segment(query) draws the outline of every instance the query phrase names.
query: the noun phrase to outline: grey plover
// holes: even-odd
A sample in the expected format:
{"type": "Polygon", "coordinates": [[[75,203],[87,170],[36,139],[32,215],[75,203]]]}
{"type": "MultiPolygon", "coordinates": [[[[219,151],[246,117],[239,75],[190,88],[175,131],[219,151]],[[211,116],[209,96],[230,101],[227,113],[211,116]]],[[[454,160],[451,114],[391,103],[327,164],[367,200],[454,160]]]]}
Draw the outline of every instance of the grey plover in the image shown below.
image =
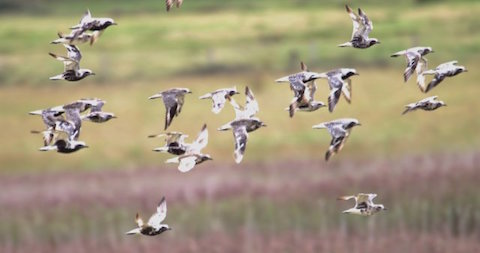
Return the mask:
{"type": "Polygon", "coordinates": [[[167,206],[165,198],[163,196],[160,202],[157,207],[156,212],[149,219],[147,223],[144,222],[137,212],[135,220],[138,227],[127,232],[126,231],[126,235],[143,234],[141,235],[152,236],[158,235],[172,229],[166,224],[162,224],[166,217],[167,213],[167,206]]]}
{"type": "Polygon", "coordinates": [[[197,138],[194,142],[190,144],[186,144],[185,154],[183,154],[167,160],[166,163],[178,163],[178,170],[185,173],[189,171],[194,168],[194,166],[208,160],[212,160],[211,155],[201,153],[201,150],[207,146],[208,142],[208,130],[206,124],[204,124],[197,138]]]}
{"type": "Polygon", "coordinates": [[[439,65],[435,69],[423,71],[418,78],[418,82],[420,86],[423,90],[426,93],[435,87],[440,83],[447,77],[452,77],[457,75],[463,72],[467,72],[467,69],[463,66],[459,66],[457,61],[451,61],[439,65]],[[433,79],[425,86],[425,75],[434,75],[433,79]]]}
{"type": "Polygon", "coordinates": [[[281,83],[286,82],[290,83],[290,87],[291,89],[294,93],[294,97],[301,97],[305,91],[306,87],[306,83],[311,82],[315,82],[313,81],[321,77],[319,73],[309,71],[308,68],[304,62],[300,62],[301,70],[303,71],[287,76],[285,76],[276,80],[277,83],[281,83]]]}
{"type": "Polygon", "coordinates": [[[351,130],[353,127],[361,125],[357,119],[349,118],[344,118],[342,119],[338,119],[333,121],[321,123],[322,124],[315,125],[311,128],[317,129],[321,129],[326,128],[329,132],[332,137],[331,143],[329,148],[325,155],[325,160],[328,161],[330,157],[339,152],[343,147],[346,141],[350,134],[351,130]]]}
{"type": "Polygon", "coordinates": [[[48,108],[46,109],[33,111],[28,114],[33,115],[40,115],[45,126],[45,130],[41,131],[38,131],[32,130],[31,133],[40,134],[44,135],[43,136],[44,146],[47,146],[51,144],[54,139],[56,134],[55,130],[56,122],[59,121],[64,120],[63,113],[65,112],[63,108],[63,106],[56,106],[58,107],[48,108]]]}
{"type": "Polygon", "coordinates": [[[351,41],[344,43],[339,45],[339,47],[351,47],[363,49],[368,48],[376,44],[380,44],[379,40],[375,38],[369,38],[369,34],[373,29],[373,23],[369,19],[365,13],[358,7],[358,14],[352,11],[352,9],[347,5],[345,5],[347,11],[353,22],[353,30],[352,34],[351,41]]]}
{"type": "Polygon", "coordinates": [[[166,130],[170,125],[174,117],[179,115],[181,111],[184,101],[185,94],[193,93],[189,89],[185,88],[174,88],[161,92],[149,97],[148,99],[162,98],[164,104],[166,109],[165,124],[164,130],[166,130]]]}
{"type": "Polygon", "coordinates": [[[75,37],[76,30],[72,30],[70,34],[66,35],[60,32],[57,34],[59,38],[51,42],[51,44],[62,44],[77,45],[89,42],[91,46],[92,45],[94,41],[93,37],[94,38],[93,34],[87,33],[85,32],[75,37]]]}
{"type": "Polygon", "coordinates": [[[252,92],[247,86],[246,88],[246,103],[245,107],[242,107],[237,104],[233,98],[231,100],[232,106],[234,107],[236,114],[236,119],[218,128],[219,131],[224,131],[232,129],[234,137],[235,143],[234,157],[237,164],[241,162],[245,153],[248,136],[248,133],[256,130],[261,127],[267,126],[259,119],[253,116],[259,111],[257,100],[256,101],[252,92]]]}
{"type": "Polygon", "coordinates": [[[433,96],[421,100],[417,102],[406,105],[406,110],[401,114],[405,114],[412,111],[419,109],[430,111],[435,110],[443,106],[447,105],[442,101],[437,100],[438,96],[433,96]]]}
{"type": "Polygon", "coordinates": [[[171,10],[170,9],[173,7],[174,3],[178,9],[182,4],[183,2],[183,0],[165,0],[166,4],[166,10],[167,12],[171,10]]]}
{"type": "Polygon", "coordinates": [[[72,153],[84,148],[88,148],[88,146],[82,141],[71,140],[65,139],[57,139],[53,145],[50,145],[39,148],[40,151],[55,151],[59,153],[67,154],[72,153]]]}
{"type": "Polygon", "coordinates": [[[77,141],[79,137],[82,124],[81,116],[80,113],[80,109],[83,105],[79,102],[74,102],[64,106],[65,114],[66,117],[65,120],[60,120],[55,122],[55,130],[59,131],[64,132],[68,135],[68,139],[70,142],[77,141]]]}
{"type": "Polygon", "coordinates": [[[383,210],[388,210],[381,204],[375,204],[374,205],[373,200],[377,195],[377,194],[368,193],[370,194],[360,193],[359,194],[352,196],[344,196],[337,198],[340,200],[347,200],[354,199],[355,201],[355,206],[352,208],[343,211],[343,213],[350,214],[352,214],[364,216],[370,216],[379,212],[383,210]]]}
{"type": "Polygon", "coordinates": [[[80,61],[82,57],[80,50],[75,45],[63,44],[67,50],[68,54],[68,57],[61,56],[51,53],[49,53],[52,57],[64,63],[64,71],[62,74],[51,77],[50,76],[50,80],[59,80],[74,81],[78,81],[90,75],[96,75],[91,70],[87,69],[80,69],[80,61]]]}
{"type": "Polygon", "coordinates": [[[404,55],[406,58],[407,66],[404,72],[404,82],[407,82],[408,80],[415,71],[417,72],[417,75],[424,71],[427,66],[427,60],[424,56],[435,51],[430,47],[414,47],[408,49],[397,52],[391,55],[391,57],[396,57],[404,55]]]}
{"type": "Polygon", "coordinates": [[[153,151],[158,152],[167,152],[174,155],[181,155],[185,154],[187,146],[185,142],[185,138],[189,137],[188,136],[180,132],[168,132],[168,133],[153,135],[149,135],[148,137],[150,138],[165,137],[165,145],[162,147],[158,147],[154,149],[153,150],[153,151]]]}
{"type": "Polygon", "coordinates": [[[98,99],[82,99],[78,101],[85,103],[86,105],[90,105],[90,112],[85,115],[80,116],[82,120],[84,120],[96,123],[103,123],[108,121],[111,119],[117,118],[114,113],[106,112],[102,111],[103,106],[106,102],[104,100],[98,99]]]}
{"type": "Polygon", "coordinates": [[[306,86],[304,92],[298,97],[294,97],[290,105],[286,110],[290,111],[289,112],[289,117],[293,117],[296,110],[304,111],[306,112],[310,112],[318,110],[320,108],[325,106],[324,102],[314,100],[314,95],[317,89],[317,87],[314,80],[311,81],[306,83],[305,86],[306,86]]]}
{"type": "Polygon", "coordinates": [[[106,29],[110,26],[118,24],[111,18],[95,18],[91,16],[90,10],[87,10],[79,22],[80,23],[70,28],[74,31],[72,40],[74,40],[88,30],[93,31],[92,38],[90,43],[93,44],[104,31],[106,29]]]}
{"type": "Polygon", "coordinates": [[[330,89],[330,94],[328,98],[328,107],[330,112],[333,112],[334,109],[339,100],[341,94],[343,94],[347,102],[351,104],[351,99],[352,93],[351,95],[352,86],[351,81],[349,78],[355,75],[359,75],[355,69],[349,68],[342,68],[338,69],[332,70],[331,71],[320,74],[320,78],[327,78],[330,89]]]}
{"type": "Polygon", "coordinates": [[[236,87],[232,87],[234,88],[229,88],[219,89],[213,92],[209,93],[206,94],[198,98],[201,99],[212,99],[213,103],[212,110],[213,113],[218,114],[223,109],[227,99],[230,100],[231,97],[237,94],[239,94],[239,92],[237,92],[236,87]]]}

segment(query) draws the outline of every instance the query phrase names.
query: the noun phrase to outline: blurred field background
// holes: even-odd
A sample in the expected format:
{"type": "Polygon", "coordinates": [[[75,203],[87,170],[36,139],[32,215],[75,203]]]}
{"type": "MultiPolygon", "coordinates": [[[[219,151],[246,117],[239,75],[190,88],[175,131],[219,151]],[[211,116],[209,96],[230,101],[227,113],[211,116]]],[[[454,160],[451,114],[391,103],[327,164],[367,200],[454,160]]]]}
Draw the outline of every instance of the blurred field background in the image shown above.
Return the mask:
{"type": "MultiPolygon", "coordinates": [[[[0,134],[0,252],[145,252],[149,251],[192,252],[355,252],[379,251],[400,252],[480,252],[480,134],[478,70],[480,63],[480,1],[349,1],[352,8],[362,7],[374,23],[373,36],[383,43],[366,50],[342,49],[335,46],[350,39],[352,23],[344,9],[345,1],[282,0],[242,1],[186,0],[182,8],[165,13],[163,1],[45,1],[0,1],[0,122],[4,129],[0,134]],[[31,129],[41,130],[43,125],[39,117],[29,116],[27,112],[70,102],[83,97],[97,97],[107,100],[104,110],[116,113],[119,118],[102,125],[84,123],[81,137],[91,148],[67,156],[36,151],[42,144],[40,137],[29,133],[31,129]],[[312,113],[297,113],[292,120],[284,110],[292,98],[288,86],[274,83],[276,78],[298,71],[301,60],[313,71],[321,72],[340,67],[355,67],[361,75],[353,78],[353,100],[350,106],[342,99],[332,115],[324,108],[312,113]],[[189,133],[191,142],[205,121],[210,131],[209,145],[204,151],[214,156],[214,161],[202,164],[187,174],[180,174],[175,167],[163,163],[169,156],[150,151],[163,143],[158,139],[146,139],[147,135],[162,132],[165,112],[161,101],[149,101],[146,97],[171,87],[187,87],[192,90],[179,117],[175,119],[169,129],[189,133]],[[244,160],[239,166],[233,163],[233,138],[231,133],[214,130],[235,117],[229,105],[218,116],[210,112],[211,102],[196,99],[208,91],[235,85],[242,92],[246,84],[252,88],[260,105],[259,117],[269,126],[251,134],[244,160]],[[80,45],[83,55],[81,66],[95,71],[97,75],[76,83],[54,82],[47,78],[62,72],[62,64],[51,58],[47,52],[65,54],[63,46],[49,44],[58,31],[68,32],[68,27],[76,23],[88,7],[96,17],[112,16],[120,25],[108,29],[94,46],[80,45]],[[436,52],[427,56],[430,69],[445,61],[456,60],[469,69],[467,73],[448,79],[428,94],[420,93],[413,79],[404,85],[402,77],[406,60],[389,58],[391,53],[416,45],[431,46],[436,52]],[[343,151],[327,164],[323,160],[330,138],[327,132],[311,129],[311,125],[342,117],[357,117],[363,125],[354,130],[343,151]],[[156,238],[127,237],[122,234],[134,226],[133,217],[138,210],[146,220],[163,194],[167,197],[169,212],[166,222],[174,229],[156,238]],[[375,192],[379,194],[377,202],[385,204],[389,211],[367,219],[340,214],[352,204],[335,201],[337,196],[356,192],[375,192]],[[430,113],[420,111],[401,116],[403,105],[437,94],[449,106],[430,113]]],[[[316,98],[326,102],[328,94],[327,82],[320,80],[316,98]]]]}

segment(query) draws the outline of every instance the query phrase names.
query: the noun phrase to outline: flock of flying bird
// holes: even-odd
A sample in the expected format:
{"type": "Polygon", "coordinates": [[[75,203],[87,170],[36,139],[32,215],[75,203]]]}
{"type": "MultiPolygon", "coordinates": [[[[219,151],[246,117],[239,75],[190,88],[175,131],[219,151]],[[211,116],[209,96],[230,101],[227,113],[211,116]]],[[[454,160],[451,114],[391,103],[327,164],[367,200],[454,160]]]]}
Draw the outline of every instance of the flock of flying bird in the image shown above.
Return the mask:
{"type": "MultiPolygon", "coordinates": [[[[359,74],[352,68],[341,68],[322,73],[313,72],[301,61],[301,71],[278,79],[277,83],[289,83],[294,96],[287,110],[291,118],[297,111],[312,112],[327,106],[331,114],[342,96],[351,104],[352,86],[350,78],[359,74]],[[317,79],[326,79],[330,89],[327,105],[314,99],[317,79]]],[[[41,115],[46,128],[44,131],[31,131],[43,134],[44,146],[38,150],[45,151],[54,150],[60,153],[71,153],[88,146],[84,142],[78,141],[82,120],[102,123],[114,118],[115,114],[102,111],[105,101],[95,98],[93,99],[81,99],[68,104],[30,112],[33,115],[41,115]]],[[[266,126],[256,115],[259,111],[259,106],[251,89],[247,86],[245,90],[246,102],[244,106],[238,104],[233,97],[238,94],[236,87],[220,89],[203,95],[198,99],[212,99],[212,113],[219,114],[228,102],[235,111],[235,119],[218,128],[219,131],[232,130],[235,143],[234,157],[237,164],[241,162],[245,152],[249,133],[266,126]]],[[[89,42],[91,46],[107,27],[117,24],[110,18],[95,18],[87,11],[78,24],[72,27],[69,35],[58,34],[59,38],[51,43],[56,44],[64,44],[68,53],[66,57],[49,53],[52,57],[64,63],[64,72],[49,79],[54,80],[78,81],[94,73],[90,70],[80,68],[81,53],[76,45],[89,42]]],[[[417,74],[417,84],[422,92],[427,93],[448,77],[452,77],[466,71],[465,67],[457,65],[457,61],[451,61],[440,65],[434,69],[428,70],[426,55],[433,52],[432,47],[413,47],[393,54],[392,57],[405,56],[407,64],[404,74],[404,82],[408,81],[413,74],[417,74]],[[429,83],[425,81],[427,75],[435,75],[429,83]]],[[[148,136],[151,138],[164,137],[165,145],[152,151],[169,153],[175,156],[165,163],[178,163],[178,169],[182,172],[188,172],[196,165],[208,160],[212,160],[211,156],[200,151],[208,145],[208,126],[204,124],[195,140],[191,143],[184,142],[188,135],[178,132],[169,132],[148,136]]],[[[332,137],[329,148],[324,156],[327,161],[342,149],[353,128],[362,124],[355,118],[342,118],[314,125],[313,129],[327,129],[332,137]]],[[[346,10],[353,22],[353,31],[350,41],[338,46],[365,49],[380,43],[378,39],[368,37],[373,28],[372,22],[359,7],[357,14],[346,4],[346,10]]],[[[174,118],[180,114],[186,95],[192,92],[186,88],[174,88],[152,95],[149,99],[161,98],[166,109],[164,130],[167,130],[174,118]]],[[[137,213],[136,218],[137,228],[130,230],[126,234],[140,234],[152,236],[171,229],[168,225],[162,223],[166,216],[167,209],[165,197],[163,197],[156,210],[146,224],[137,213]]],[[[343,196],[338,199],[345,200],[355,199],[355,207],[343,211],[345,213],[369,216],[386,209],[382,204],[373,204],[373,199],[378,195],[361,193],[354,196],[343,196]]],[[[438,100],[436,95],[407,105],[403,114],[419,109],[430,111],[447,105],[443,102],[438,100]]],[[[166,8],[168,12],[174,4],[179,8],[183,0],[166,0],[166,8]]]]}

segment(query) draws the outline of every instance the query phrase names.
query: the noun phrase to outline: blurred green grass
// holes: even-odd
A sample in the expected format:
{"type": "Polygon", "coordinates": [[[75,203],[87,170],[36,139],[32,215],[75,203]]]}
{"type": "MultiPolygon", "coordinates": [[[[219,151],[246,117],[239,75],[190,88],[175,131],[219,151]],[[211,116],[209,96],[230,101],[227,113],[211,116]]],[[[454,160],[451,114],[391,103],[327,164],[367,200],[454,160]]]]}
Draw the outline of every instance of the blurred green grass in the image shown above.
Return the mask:
{"type": "MultiPolygon", "coordinates": [[[[139,5],[126,1],[117,1],[113,7],[110,1],[62,2],[53,1],[44,12],[34,6],[18,8],[24,12],[0,15],[0,100],[1,124],[8,130],[0,133],[3,148],[0,152],[2,172],[75,169],[120,168],[155,165],[161,167],[166,156],[150,152],[161,140],[146,139],[147,135],[161,131],[164,119],[164,107],[160,101],[147,101],[147,97],[161,90],[173,87],[190,87],[195,93],[187,96],[183,113],[174,120],[170,130],[184,131],[193,138],[204,121],[209,125],[210,142],[205,151],[213,155],[215,162],[232,162],[233,142],[231,133],[222,133],[214,130],[234,117],[229,106],[218,116],[210,112],[210,102],[197,100],[198,96],[218,88],[235,85],[242,91],[245,85],[252,87],[259,101],[261,112],[257,115],[270,126],[251,134],[245,158],[247,162],[316,157],[321,161],[330,139],[327,132],[310,129],[313,124],[341,117],[357,117],[364,125],[355,129],[340,157],[384,156],[475,149],[480,145],[480,138],[476,131],[480,126],[479,113],[471,109],[478,107],[478,59],[480,55],[480,29],[478,25],[479,1],[444,1],[422,4],[406,1],[394,6],[380,1],[351,5],[363,7],[374,22],[375,28],[371,35],[380,39],[382,44],[367,50],[342,49],[335,46],[349,39],[351,32],[351,22],[340,3],[333,1],[323,4],[313,1],[268,1],[228,1],[218,7],[221,11],[212,9],[213,1],[195,1],[167,14],[161,1],[146,1],[139,5]],[[116,113],[120,118],[102,125],[84,124],[81,138],[92,148],[68,156],[38,152],[41,137],[29,134],[30,129],[42,129],[41,118],[26,115],[30,111],[73,101],[82,97],[99,97],[108,101],[104,109],[116,113]],[[298,113],[292,120],[284,110],[292,98],[287,86],[275,84],[273,80],[297,70],[301,59],[313,70],[320,72],[339,67],[356,67],[361,75],[353,80],[353,103],[349,106],[342,100],[333,115],[322,109],[313,113],[298,113]],[[438,95],[450,106],[431,113],[417,112],[401,117],[402,106],[427,96],[419,92],[413,80],[406,84],[401,83],[405,60],[389,58],[390,53],[415,45],[431,45],[437,52],[428,56],[430,68],[449,60],[457,59],[471,71],[454,78],[448,79],[428,95],[438,95]],[[83,54],[82,67],[92,69],[98,74],[76,83],[52,82],[47,78],[62,71],[62,65],[49,57],[47,52],[65,53],[62,46],[47,44],[56,37],[56,31],[68,31],[68,27],[75,23],[88,6],[95,16],[112,16],[120,25],[107,30],[94,46],[81,46],[83,54]],[[64,12],[71,7],[71,15],[64,12]],[[231,4],[236,7],[222,9],[231,4]]],[[[328,92],[326,81],[319,81],[318,100],[326,101],[328,92]]]]}

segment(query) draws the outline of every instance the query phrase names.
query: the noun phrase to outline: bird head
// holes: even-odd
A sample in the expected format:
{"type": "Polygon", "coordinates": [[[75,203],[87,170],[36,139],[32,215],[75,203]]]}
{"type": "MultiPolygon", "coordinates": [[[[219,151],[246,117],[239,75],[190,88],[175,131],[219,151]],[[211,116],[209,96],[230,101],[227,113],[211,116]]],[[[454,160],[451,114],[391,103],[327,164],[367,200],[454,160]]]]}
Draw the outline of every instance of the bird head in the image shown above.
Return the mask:
{"type": "Polygon", "coordinates": [[[96,75],[95,74],[92,70],[88,69],[83,69],[79,70],[80,73],[82,78],[85,77],[92,75],[96,75]]]}
{"type": "Polygon", "coordinates": [[[343,68],[341,69],[342,75],[342,79],[344,80],[350,77],[355,75],[359,75],[356,70],[357,69],[349,68],[343,68]]]}
{"type": "Polygon", "coordinates": [[[372,46],[376,44],[381,44],[381,43],[378,39],[374,38],[373,38],[369,40],[369,46],[372,46]]]}

